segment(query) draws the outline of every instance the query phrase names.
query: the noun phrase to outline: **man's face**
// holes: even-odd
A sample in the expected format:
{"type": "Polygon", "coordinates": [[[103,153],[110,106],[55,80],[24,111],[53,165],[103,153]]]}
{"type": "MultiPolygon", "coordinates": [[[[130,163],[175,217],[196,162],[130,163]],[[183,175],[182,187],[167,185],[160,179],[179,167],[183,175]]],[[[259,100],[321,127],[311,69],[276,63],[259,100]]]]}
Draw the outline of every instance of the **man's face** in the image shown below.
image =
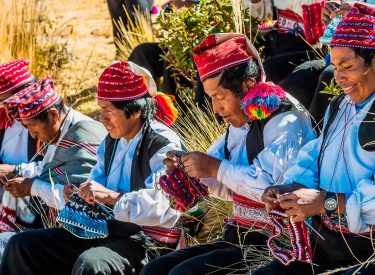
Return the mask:
{"type": "Polygon", "coordinates": [[[356,54],[351,48],[345,47],[335,47],[331,49],[331,62],[335,69],[334,76],[336,81],[342,88],[347,95],[356,103],[361,103],[375,91],[375,71],[374,58],[370,65],[365,65],[364,59],[356,54]]]}
{"type": "Polygon", "coordinates": [[[139,113],[131,115],[128,119],[123,110],[118,109],[109,101],[102,100],[98,99],[98,104],[101,108],[100,115],[100,122],[105,126],[109,133],[111,137],[115,139],[124,138],[128,140],[134,137],[140,129],[142,125],[140,115],[139,113]]]}
{"type": "Polygon", "coordinates": [[[38,139],[45,143],[52,143],[56,142],[60,131],[61,121],[61,117],[59,113],[56,109],[52,108],[47,111],[48,113],[47,120],[43,121],[35,119],[22,120],[23,125],[28,128],[30,134],[34,139],[38,139]]]}
{"type": "Polygon", "coordinates": [[[228,123],[237,128],[242,127],[245,123],[249,121],[249,118],[241,108],[241,100],[235,96],[233,92],[218,85],[219,84],[220,76],[214,78],[210,78],[203,81],[203,84],[205,92],[212,100],[213,111],[223,118],[224,121],[228,123]]]}

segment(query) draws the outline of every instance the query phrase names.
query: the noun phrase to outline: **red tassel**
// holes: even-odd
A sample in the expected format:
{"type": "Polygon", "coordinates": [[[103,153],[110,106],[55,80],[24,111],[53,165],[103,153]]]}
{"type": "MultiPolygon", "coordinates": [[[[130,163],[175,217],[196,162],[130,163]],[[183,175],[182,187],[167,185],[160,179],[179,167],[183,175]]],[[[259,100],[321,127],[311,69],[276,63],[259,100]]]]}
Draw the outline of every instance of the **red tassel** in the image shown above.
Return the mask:
{"type": "Polygon", "coordinates": [[[157,108],[156,114],[156,118],[168,126],[170,126],[174,123],[178,116],[178,112],[174,105],[173,104],[173,100],[174,98],[170,96],[163,93],[157,92],[154,98],[156,102],[156,110],[157,108]]]}

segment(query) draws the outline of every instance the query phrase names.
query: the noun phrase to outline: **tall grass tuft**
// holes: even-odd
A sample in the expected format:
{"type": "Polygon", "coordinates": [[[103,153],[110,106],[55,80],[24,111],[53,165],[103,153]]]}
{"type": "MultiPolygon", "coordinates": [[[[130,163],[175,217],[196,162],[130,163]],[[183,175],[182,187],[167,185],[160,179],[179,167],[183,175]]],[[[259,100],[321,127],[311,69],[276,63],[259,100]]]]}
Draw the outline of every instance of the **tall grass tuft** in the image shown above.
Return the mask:
{"type": "Polygon", "coordinates": [[[59,31],[56,27],[55,23],[48,19],[46,6],[41,0],[0,0],[1,11],[0,22],[0,61],[1,63],[13,60],[19,58],[28,58],[30,61],[30,69],[33,74],[37,76],[43,76],[48,73],[55,78],[58,73],[58,69],[68,60],[68,54],[66,48],[66,42],[62,44],[59,40],[59,31]]]}
{"type": "Polygon", "coordinates": [[[153,31],[151,24],[151,18],[150,14],[141,12],[139,9],[135,9],[136,19],[134,23],[133,23],[126,9],[125,11],[129,23],[126,26],[121,19],[113,21],[119,30],[120,34],[120,38],[115,38],[115,43],[119,51],[118,58],[125,60],[127,60],[131,53],[134,48],[139,45],[143,43],[151,42],[155,42],[153,31]]]}

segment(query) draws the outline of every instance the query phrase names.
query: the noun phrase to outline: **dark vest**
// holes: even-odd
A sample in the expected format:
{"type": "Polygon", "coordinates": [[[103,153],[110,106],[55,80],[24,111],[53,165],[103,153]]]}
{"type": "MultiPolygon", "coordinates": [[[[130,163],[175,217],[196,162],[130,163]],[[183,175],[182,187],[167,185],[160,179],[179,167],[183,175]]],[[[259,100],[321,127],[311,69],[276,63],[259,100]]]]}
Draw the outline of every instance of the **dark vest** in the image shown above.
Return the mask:
{"type": "MultiPolygon", "coordinates": [[[[27,148],[28,152],[28,161],[32,160],[33,156],[36,154],[37,150],[37,140],[32,138],[30,134],[28,134],[28,144],[27,148]]],[[[4,130],[0,130],[0,150],[1,150],[4,137],[6,129],[2,129],[4,130]]],[[[35,158],[34,161],[41,160],[43,156],[39,156],[35,158]]],[[[0,164],[2,164],[3,163],[0,157],[0,164]]],[[[15,151],[14,153],[16,153],[15,151]]]]}
{"type": "MultiPolygon", "coordinates": [[[[280,114],[285,112],[297,110],[293,103],[286,99],[281,101],[280,108],[276,111],[269,117],[263,120],[257,120],[249,123],[250,128],[246,138],[246,146],[247,154],[249,165],[252,165],[255,157],[264,149],[264,145],[263,132],[265,125],[274,117],[280,114]]],[[[230,153],[227,147],[229,132],[229,128],[228,128],[225,139],[224,150],[225,159],[230,160],[230,153]]]]}
{"type": "MultiPolygon", "coordinates": [[[[150,160],[154,154],[162,148],[168,145],[170,142],[167,138],[161,135],[156,133],[147,123],[144,128],[141,139],[137,144],[135,154],[132,163],[130,179],[130,191],[136,191],[145,188],[145,180],[151,175],[150,160]]],[[[105,168],[105,173],[106,177],[108,177],[114,156],[115,155],[119,139],[113,139],[108,135],[106,138],[106,145],[104,162],[105,168]]]]}

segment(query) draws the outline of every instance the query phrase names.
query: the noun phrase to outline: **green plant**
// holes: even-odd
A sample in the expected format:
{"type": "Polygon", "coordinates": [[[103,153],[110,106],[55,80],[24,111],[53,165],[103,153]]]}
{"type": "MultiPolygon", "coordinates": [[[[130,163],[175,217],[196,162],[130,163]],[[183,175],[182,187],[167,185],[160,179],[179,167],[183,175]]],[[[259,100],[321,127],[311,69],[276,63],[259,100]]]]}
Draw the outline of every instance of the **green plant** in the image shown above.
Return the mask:
{"type": "Polygon", "coordinates": [[[325,87],[320,93],[325,94],[336,96],[340,95],[343,92],[340,86],[335,82],[335,81],[333,77],[328,85],[326,82],[322,82],[324,83],[325,87]]]}
{"type": "Polygon", "coordinates": [[[192,51],[201,41],[205,37],[209,34],[214,33],[243,31],[248,32],[250,25],[250,21],[248,13],[238,11],[238,5],[233,9],[232,5],[234,0],[202,0],[199,5],[194,5],[188,8],[184,8],[178,9],[174,8],[173,13],[161,14],[158,20],[160,27],[156,35],[164,49],[166,49],[165,54],[163,57],[169,64],[169,68],[177,75],[181,75],[189,81],[193,83],[197,77],[197,71],[194,64],[192,51]],[[238,17],[242,17],[241,21],[245,27],[240,26],[238,17]]]}

